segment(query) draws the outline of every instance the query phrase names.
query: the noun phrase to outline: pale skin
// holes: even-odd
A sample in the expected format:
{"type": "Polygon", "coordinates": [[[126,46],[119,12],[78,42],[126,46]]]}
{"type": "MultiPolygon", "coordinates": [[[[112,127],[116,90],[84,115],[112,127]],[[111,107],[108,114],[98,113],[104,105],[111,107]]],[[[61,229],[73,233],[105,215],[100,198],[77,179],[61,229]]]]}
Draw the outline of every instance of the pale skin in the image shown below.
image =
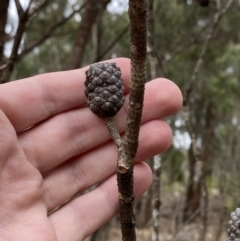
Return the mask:
{"type": "MultiPolygon", "coordinates": [[[[103,225],[118,213],[118,195],[115,172],[116,170],[117,150],[111,139],[103,120],[94,115],[85,105],[84,84],[86,67],[81,69],[70,71],[45,74],[1,85],[0,90],[0,209],[0,233],[1,241],[13,241],[17,240],[32,241],[76,241],[83,240],[103,225]],[[101,185],[94,190],[67,203],[60,209],[49,216],[48,212],[60,205],[77,193],[85,190],[94,184],[104,181],[101,185]]],[[[150,186],[152,179],[151,170],[143,161],[152,156],[167,150],[171,143],[171,130],[167,123],[161,119],[178,111],[182,104],[182,96],[180,91],[174,83],[166,79],[156,79],[146,84],[144,107],[139,139],[139,146],[134,171],[135,181],[135,194],[138,199],[150,186]]],[[[130,77],[130,63],[128,59],[121,58],[112,60],[121,68],[125,90],[126,100],[124,106],[114,119],[119,131],[124,134],[129,89],[128,85],[130,77]]]]}

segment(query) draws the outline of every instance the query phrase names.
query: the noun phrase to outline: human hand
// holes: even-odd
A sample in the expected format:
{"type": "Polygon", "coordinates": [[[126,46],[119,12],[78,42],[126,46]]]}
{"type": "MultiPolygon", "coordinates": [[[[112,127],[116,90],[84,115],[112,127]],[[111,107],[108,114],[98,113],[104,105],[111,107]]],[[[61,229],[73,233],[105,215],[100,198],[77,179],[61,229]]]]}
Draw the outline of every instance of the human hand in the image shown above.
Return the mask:
{"type": "MultiPolygon", "coordinates": [[[[0,234],[1,240],[12,241],[16,240],[33,241],[78,241],[84,239],[118,213],[118,194],[116,180],[117,150],[111,139],[103,120],[95,116],[85,104],[84,84],[86,68],[70,71],[45,74],[5,84],[0,86],[0,197],[0,234]],[[61,208],[48,217],[47,213],[65,202],[75,194],[85,190],[100,181],[104,182],[93,191],[69,201],[61,208]]],[[[177,86],[167,79],[157,79],[146,84],[145,99],[139,141],[139,145],[134,172],[135,180],[135,194],[137,198],[146,191],[152,181],[151,170],[143,161],[148,158],[166,150],[171,142],[171,131],[168,125],[160,119],[176,112],[182,105],[182,96],[177,86]]],[[[112,59],[121,69],[126,95],[129,91],[130,62],[126,59],[112,59]]],[[[119,131],[124,134],[128,104],[127,96],[125,104],[114,119],[119,131]]]]}

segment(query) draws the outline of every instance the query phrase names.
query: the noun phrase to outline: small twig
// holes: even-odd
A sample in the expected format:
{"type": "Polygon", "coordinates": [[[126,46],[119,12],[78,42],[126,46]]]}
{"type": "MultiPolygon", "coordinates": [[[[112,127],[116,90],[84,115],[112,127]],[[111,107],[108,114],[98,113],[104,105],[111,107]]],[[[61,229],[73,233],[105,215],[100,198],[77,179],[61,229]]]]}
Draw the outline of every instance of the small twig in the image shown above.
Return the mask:
{"type": "Polygon", "coordinates": [[[26,11],[29,13],[30,8],[33,1],[34,0],[30,0],[27,8],[26,11]]]}
{"type": "Polygon", "coordinates": [[[4,70],[7,66],[7,62],[6,64],[4,64],[0,66],[0,70],[4,70]]]}
{"type": "Polygon", "coordinates": [[[118,132],[114,122],[113,119],[114,118],[105,118],[106,125],[111,136],[115,143],[118,148],[120,148],[122,144],[122,140],[118,132]]]}
{"type": "Polygon", "coordinates": [[[180,55],[194,44],[197,43],[197,39],[194,36],[190,35],[185,38],[186,39],[183,44],[178,46],[173,52],[172,54],[171,52],[171,58],[169,60],[165,61],[164,66],[167,65],[168,65],[180,55]]]}
{"type": "MultiPolygon", "coordinates": [[[[36,6],[31,9],[28,9],[29,14],[28,15],[29,18],[31,18],[43,8],[45,7],[45,6],[48,2],[48,0],[44,0],[42,1],[37,3],[36,6]]],[[[29,8],[31,3],[31,1],[29,4],[29,8]]]]}
{"type": "Polygon", "coordinates": [[[128,32],[129,26],[128,24],[119,34],[120,35],[116,36],[115,40],[114,38],[113,40],[105,50],[103,50],[103,52],[99,54],[95,60],[95,62],[97,62],[101,61],[108,52],[115,46],[124,35],[128,32]]]}
{"type": "Polygon", "coordinates": [[[221,17],[227,12],[234,0],[230,0],[225,4],[225,8],[224,6],[222,10],[221,9],[220,17],[221,17]]]}

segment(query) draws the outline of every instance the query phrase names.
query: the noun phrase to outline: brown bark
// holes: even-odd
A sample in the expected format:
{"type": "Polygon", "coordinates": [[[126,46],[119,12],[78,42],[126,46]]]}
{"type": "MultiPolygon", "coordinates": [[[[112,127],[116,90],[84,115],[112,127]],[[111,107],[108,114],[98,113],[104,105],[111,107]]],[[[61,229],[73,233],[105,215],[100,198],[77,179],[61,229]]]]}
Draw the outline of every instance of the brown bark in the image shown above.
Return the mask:
{"type": "Polygon", "coordinates": [[[0,67],[4,62],[4,47],[6,40],[6,36],[5,29],[7,21],[8,12],[9,0],[4,0],[0,5],[0,67]]]}
{"type": "Polygon", "coordinates": [[[130,37],[130,45],[131,67],[130,97],[129,100],[129,108],[127,120],[126,135],[123,141],[123,145],[125,154],[124,159],[124,163],[119,157],[119,162],[117,174],[120,202],[120,214],[123,239],[125,241],[132,241],[136,240],[135,227],[135,220],[133,212],[134,199],[133,186],[133,171],[134,161],[138,146],[138,139],[140,127],[144,96],[144,88],[146,80],[146,57],[147,35],[147,4],[145,0],[129,0],[130,37]]]}
{"type": "Polygon", "coordinates": [[[118,181],[119,201],[120,216],[122,235],[122,241],[136,241],[135,224],[135,217],[133,211],[134,202],[133,181],[133,170],[135,157],[138,146],[138,139],[140,127],[144,96],[144,90],[146,79],[146,56],[147,34],[147,2],[144,0],[129,0],[130,37],[131,74],[130,88],[129,107],[127,119],[126,133],[124,139],[122,140],[115,127],[111,118],[106,119],[106,122],[108,129],[118,148],[117,180],[118,181]]]}
{"type": "Polygon", "coordinates": [[[85,10],[82,16],[82,19],[79,26],[78,31],[78,32],[75,43],[73,47],[72,52],[69,59],[67,69],[75,69],[80,67],[82,62],[85,50],[86,45],[91,34],[92,28],[97,19],[98,15],[102,13],[106,7],[107,5],[111,0],[88,0],[88,4],[86,5],[85,10]]]}

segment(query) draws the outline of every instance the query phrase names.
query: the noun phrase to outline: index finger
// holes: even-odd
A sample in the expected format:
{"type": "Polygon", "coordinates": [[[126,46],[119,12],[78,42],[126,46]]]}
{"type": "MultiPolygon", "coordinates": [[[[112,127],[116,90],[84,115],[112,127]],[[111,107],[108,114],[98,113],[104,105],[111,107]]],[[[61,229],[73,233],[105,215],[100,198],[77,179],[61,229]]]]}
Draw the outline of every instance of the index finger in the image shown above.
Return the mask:
{"type": "MultiPolygon", "coordinates": [[[[44,74],[4,84],[0,86],[0,107],[15,128],[16,132],[20,132],[27,128],[47,119],[52,116],[65,111],[85,105],[86,99],[84,92],[85,86],[84,87],[85,73],[89,66],[80,69],[68,71],[44,74]]],[[[122,77],[125,89],[125,92],[128,92],[128,84],[130,76],[130,60],[125,58],[111,59],[109,62],[115,62],[119,68],[120,67],[122,73],[122,77]]]]}

